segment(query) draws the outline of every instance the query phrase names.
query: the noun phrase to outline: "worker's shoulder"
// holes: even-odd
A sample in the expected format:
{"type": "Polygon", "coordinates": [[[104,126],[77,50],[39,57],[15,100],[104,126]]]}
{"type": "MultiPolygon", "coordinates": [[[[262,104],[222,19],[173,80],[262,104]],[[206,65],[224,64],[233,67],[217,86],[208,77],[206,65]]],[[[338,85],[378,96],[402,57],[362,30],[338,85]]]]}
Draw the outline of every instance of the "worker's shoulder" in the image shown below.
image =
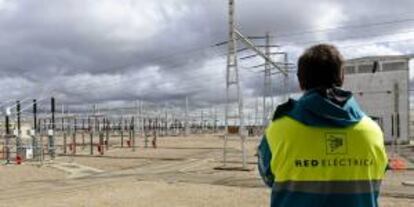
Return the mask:
{"type": "Polygon", "coordinates": [[[369,117],[368,116],[364,116],[358,123],[351,127],[351,129],[362,131],[368,131],[382,133],[382,131],[378,124],[373,120],[369,117]]]}
{"type": "Polygon", "coordinates": [[[344,128],[342,127],[338,128],[334,127],[320,127],[310,126],[303,123],[287,115],[284,115],[273,121],[269,125],[267,131],[276,131],[280,132],[282,128],[284,132],[285,131],[290,131],[290,132],[299,130],[308,132],[319,131],[332,131],[332,129],[339,130],[346,132],[362,133],[366,134],[367,133],[374,135],[382,135],[382,131],[378,124],[368,116],[363,116],[361,120],[355,124],[349,126],[344,128]]]}
{"type": "Polygon", "coordinates": [[[273,115],[272,120],[273,122],[276,121],[276,120],[286,116],[286,115],[294,109],[296,102],[294,99],[289,99],[289,100],[282,104],[278,105],[273,115]]]}
{"type": "Polygon", "coordinates": [[[288,115],[284,115],[274,120],[268,125],[267,129],[268,133],[270,131],[277,132],[279,133],[294,130],[292,131],[299,130],[304,130],[307,126],[300,122],[301,121],[296,120],[288,115]]]}

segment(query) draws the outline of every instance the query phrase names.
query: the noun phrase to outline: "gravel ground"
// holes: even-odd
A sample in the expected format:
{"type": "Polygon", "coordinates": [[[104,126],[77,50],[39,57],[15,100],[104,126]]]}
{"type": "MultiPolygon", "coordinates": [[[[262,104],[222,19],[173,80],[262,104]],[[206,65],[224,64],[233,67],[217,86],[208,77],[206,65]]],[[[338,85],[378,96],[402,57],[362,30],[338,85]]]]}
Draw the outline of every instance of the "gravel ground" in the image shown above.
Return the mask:
{"type": "MultiPolygon", "coordinates": [[[[249,150],[249,166],[252,170],[247,172],[214,170],[214,167],[221,166],[222,149],[223,144],[221,139],[215,136],[199,136],[183,138],[174,137],[166,138],[160,138],[157,149],[138,147],[134,153],[130,148],[121,149],[115,139],[112,140],[114,146],[102,156],[90,156],[87,148],[83,152],[79,147],[77,156],[61,156],[52,162],[48,162],[41,167],[34,163],[28,163],[18,166],[14,165],[0,166],[0,206],[30,206],[34,207],[49,206],[139,206],[159,207],[168,206],[190,207],[203,206],[213,207],[232,206],[236,207],[268,206],[269,196],[269,190],[264,187],[255,168],[254,149],[257,143],[256,139],[249,140],[247,146],[249,150]],[[73,174],[83,172],[78,176],[73,174]]],[[[388,172],[384,183],[383,192],[380,201],[382,207],[414,207],[414,187],[401,186],[401,182],[414,178],[413,170],[409,172],[388,172]]],[[[233,148],[229,160],[236,166],[240,165],[238,150],[240,144],[233,138],[229,145],[233,148]]]]}

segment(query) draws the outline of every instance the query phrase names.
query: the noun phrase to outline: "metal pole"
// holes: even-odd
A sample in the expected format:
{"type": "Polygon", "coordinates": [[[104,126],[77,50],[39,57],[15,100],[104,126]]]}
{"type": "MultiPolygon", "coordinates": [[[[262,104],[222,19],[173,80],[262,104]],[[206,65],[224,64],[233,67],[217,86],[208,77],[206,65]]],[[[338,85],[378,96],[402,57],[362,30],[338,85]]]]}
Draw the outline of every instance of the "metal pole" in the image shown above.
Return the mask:
{"type": "Polygon", "coordinates": [[[227,162],[226,158],[227,156],[227,144],[229,133],[229,113],[231,100],[230,99],[230,86],[234,84],[238,84],[238,74],[234,74],[237,70],[237,62],[236,39],[234,31],[235,24],[234,19],[235,8],[235,4],[234,0],[229,0],[229,37],[228,52],[227,59],[226,82],[226,95],[225,118],[225,133],[224,140],[223,161],[223,165],[226,166],[227,162]]]}
{"type": "Polygon", "coordinates": [[[38,146],[36,138],[37,120],[37,106],[36,99],[34,99],[33,102],[33,129],[31,131],[32,145],[33,155],[33,159],[37,158],[38,156],[38,146]]]}
{"type": "Polygon", "coordinates": [[[63,153],[66,154],[67,152],[67,134],[65,131],[63,134],[63,153]]]}
{"type": "Polygon", "coordinates": [[[132,116],[131,121],[131,125],[132,141],[132,145],[131,143],[132,147],[132,151],[135,151],[135,120],[133,116],[132,116]]]}
{"type": "MultiPolygon", "coordinates": [[[[270,113],[270,111],[273,107],[273,97],[272,90],[271,73],[271,69],[270,60],[266,59],[265,64],[264,77],[264,81],[263,102],[263,117],[262,124],[264,128],[265,128],[268,122],[268,117],[270,113]],[[271,101],[270,106],[268,104],[268,100],[270,97],[271,101]]],[[[269,33],[266,33],[266,42],[265,55],[269,57],[270,55],[270,37],[269,33]]]]}
{"type": "Polygon", "coordinates": [[[89,115],[88,117],[88,126],[90,137],[90,143],[89,141],[90,147],[90,155],[93,155],[94,151],[93,153],[93,132],[91,123],[91,119],[89,115]]]}
{"type": "Polygon", "coordinates": [[[16,142],[16,157],[21,157],[21,125],[21,112],[20,101],[18,101],[16,102],[17,120],[17,125],[16,142]]]}
{"type": "Polygon", "coordinates": [[[271,52],[270,50],[271,38],[269,33],[266,33],[266,42],[265,55],[270,59],[265,61],[265,70],[268,71],[268,87],[269,92],[268,96],[270,96],[271,100],[270,110],[269,108],[268,110],[268,116],[274,108],[273,89],[271,74],[271,65],[269,61],[271,61],[271,52]]]}
{"type": "Polygon", "coordinates": [[[76,128],[77,122],[77,121],[75,117],[74,118],[74,130],[72,136],[72,153],[75,154],[76,154],[76,146],[77,148],[76,140],[77,126],[76,128]]]}
{"type": "Polygon", "coordinates": [[[49,152],[52,160],[53,159],[55,158],[55,145],[54,140],[55,122],[55,99],[53,96],[51,99],[51,130],[49,134],[49,152]]]}
{"type": "Polygon", "coordinates": [[[165,123],[164,128],[165,126],[164,136],[168,136],[168,111],[169,110],[165,109],[165,123]]]}
{"type": "Polygon", "coordinates": [[[17,118],[17,135],[20,136],[21,132],[21,108],[20,101],[18,101],[16,102],[17,118]]]}
{"type": "Polygon", "coordinates": [[[106,150],[109,150],[109,142],[110,134],[109,136],[110,130],[110,122],[108,118],[106,118],[106,124],[105,122],[106,128],[105,126],[106,135],[106,139],[105,143],[106,147],[106,150]]]}
{"type": "Polygon", "coordinates": [[[10,136],[9,119],[9,113],[10,113],[9,109],[7,109],[5,119],[5,128],[6,134],[5,141],[6,149],[5,147],[6,151],[6,164],[9,164],[10,162],[10,149],[9,142],[10,136]]]}
{"type": "Polygon", "coordinates": [[[35,98],[33,101],[33,121],[34,129],[36,132],[37,126],[37,102],[35,98]]]}
{"type": "Polygon", "coordinates": [[[185,109],[185,117],[184,136],[188,136],[189,132],[189,125],[188,127],[189,123],[188,110],[188,96],[186,96],[185,109]]]}
{"type": "MultiPolygon", "coordinates": [[[[285,76],[284,79],[284,89],[285,97],[285,101],[288,101],[289,97],[289,76],[285,76]]],[[[284,53],[284,58],[285,70],[287,73],[289,68],[288,61],[288,53],[284,53]]]]}
{"type": "Polygon", "coordinates": [[[144,129],[144,120],[142,112],[143,112],[142,109],[142,102],[140,99],[139,106],[139,111],[140,127],[140,131],[141,137],[144,136],[145,136],[144,129]]]}
{"type": "Polygon", "coordinates": [[[214,108],[214,128],[213,132],[216,133],[217,133],[217,120],[218,122],[217,117],[217,108],[214,108]]]}
{"type": "Polygon", "coordinates": [[[81,132],[82,140],[82,152],[85,148],[85,139],[84,135],[85,129],[85,120],[86,119],[82,118],[82,134],[81,132]]]}
{"type": "Polygon", "coordinates": [[[121,139],[121,148],[125,147],[124,146],[124,127],[123,122],[124,124],[123,120],[122,115],[119,123],[119,124],[121,139]]]}
{"type": "MultiPolygon", "coordinates": [[[[241,90],[238,70],[237,51],[237,47],[236,40],[237,36],[244,38],[236,29],[235,18],[235,0],[229,0],[229,35],[228,54],[227,59],[226,82],[226,97],[225,120],[225,126],[226,132],[224,138],[223,165],[226,166],[227,148],[227,144],[229,133],[229,119],[239,120],[239,135],[241,139],[242,143],[242,150],[243,168],[247,168],[246,161],[246,149],[244,143],[245,139],[244,132],[244,124],[243,103],[243,99],[241,90]],[[230,99],[230,88],[235,86],[238,104],[238,113],[234,116],[230,116],[229,109],[230,111],[230,104],[234,101],[230,99]]],[[[244,40],[245,44],[249,43],[248,41],[244,40]]]]}

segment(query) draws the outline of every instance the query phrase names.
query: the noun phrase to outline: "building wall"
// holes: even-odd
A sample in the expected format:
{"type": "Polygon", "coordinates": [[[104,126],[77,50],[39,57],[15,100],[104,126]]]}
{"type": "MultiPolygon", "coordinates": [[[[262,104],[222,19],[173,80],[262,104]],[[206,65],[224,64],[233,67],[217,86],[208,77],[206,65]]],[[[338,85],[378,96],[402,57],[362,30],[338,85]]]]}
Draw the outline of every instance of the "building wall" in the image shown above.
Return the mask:
{"type": "Polygon", "coordinates": [[[383,58],[379,61],[374,58],[364,58],[347,62],[344,88],[353,91],[355,97],[359,103],[362,109],[366,112],[368,116],[374,117],[383,130],[386,141],[391,141],[393,137],[397,137],[402,140],[409,140],[409,115],[408,82],[409,74],[408,59],[402,58],[397,60],[395,57],[391,59],[383,58]],[[373,74],[374,65],[374,61],[377,61],[376,72],[373,74]]]}
{"type": "Polygon", "coordinates": [[[411,118],[414,117],[414,110],[412,109],[410,109],[409,118],[410,122],[409,123],[409,139],[413,140],[414,132],[414,120],[411,118]]]}

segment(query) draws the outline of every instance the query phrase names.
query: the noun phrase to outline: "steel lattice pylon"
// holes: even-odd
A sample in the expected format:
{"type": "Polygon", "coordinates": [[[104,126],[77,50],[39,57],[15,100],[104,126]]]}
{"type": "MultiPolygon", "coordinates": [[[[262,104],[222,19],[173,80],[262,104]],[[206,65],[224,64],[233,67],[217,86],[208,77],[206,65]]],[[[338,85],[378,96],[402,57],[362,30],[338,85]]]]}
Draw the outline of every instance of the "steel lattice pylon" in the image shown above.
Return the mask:
{"type": "MultiPolygon", "coordinates": [[[[272,79],[272,70],[271,72],[272,67],[270,63],[270,61],[266,60],[265,65],[264,76],[263,107],[263,117],[262,126],[265,128],[268,122],[270,113],[272,113],[273,107],[274,106],[273,101],[272,79]],[[269,100],[270,98],[270,102],[269,104],[269,100]]],[[[266,35],[266,43],[265,52],[266,56],[270,57],[271,56],[270,45],[270,36],[268,32],[266,35]]]]}
{"type": "Polygon", "coordinates": [[[238,66],[237,55],[237,42],[236,38],[234,17],[235,9],[235,4],[234,0],[229,0],[229,31],[228,54],[227,59],[226,82],[226,97],[225,120],[225,130],[226,130],[224,138],[224,149],[223,162],[225,166],[227,162],[227,144],[228,138],[230,134],[229,127],[229,121],[232,120],[236,122],[238,121],[238,133],[241,139],[242,144],[242,162],[243,168],[247,168],[247,161],[245,144],[244,127],[243,100],[242,94],[240,86],[238,66]],[[236,110],[231,110],[230,105],[236,101],[237,105],[236,110]]]}
{"type": "Polygon", "coordinates": [[[240,40],[248,48],[252,50],[265,60],[268,65],[269,70],[271,70],[271,66],[280,71],[283,75],[287,76],[287,72],[282,69],[282,68],[270,59],[270,50],[266,54],[259,49],[246,37],[237,30],[234,19],[235,13],[235,0],[229,0],[229,29],[228,52],[227,62],[226,79],[226,96],[225,119],[224,153],[223,158],[224,166],[226,165],[227,159],[227,144],[228,138],[234,131],[229,129],[229,120],[235,121],[234,127],[238,128],[238,134],[241,141],[243,169],[247,169],[247,154],[245,145],[246,137],[244,126],[243,102],[242,91],[240,85],[237,56],[237,40],[240,40]],[[237,107],[229,107],[235,103],[236,103],[237,107]],[[230,110],[235,109],[237,110],[230,110]]]}

